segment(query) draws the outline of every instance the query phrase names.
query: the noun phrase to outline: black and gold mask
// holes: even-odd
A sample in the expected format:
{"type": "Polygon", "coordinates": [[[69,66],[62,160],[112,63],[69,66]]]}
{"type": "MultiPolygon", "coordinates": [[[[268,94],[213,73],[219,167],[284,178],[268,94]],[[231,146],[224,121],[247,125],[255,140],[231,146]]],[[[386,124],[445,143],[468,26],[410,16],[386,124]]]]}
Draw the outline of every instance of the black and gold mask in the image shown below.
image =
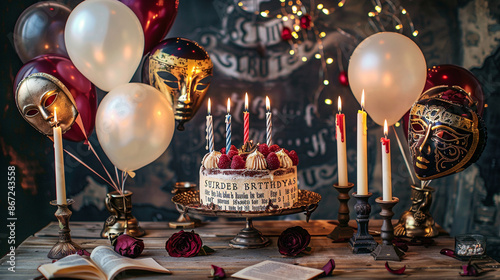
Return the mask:
{"type": "Polygon", "coordinates": [[[183,130],[183,123],[188,121],[194,116],[201,105],[208,89],[212,75],[213,65],[208,53],[199,45],[195,42],[181,38],[171,38],[163,41],[156,47],[151,52],[144,66],[143,77],[143,81],[148,83],[167,95],[173,106],[174,110],[175,119],[179,124],[178,129],[183,130]]]}
{"type": "Polygon", "coordinates": [[[486,141],[486,130],[483,122],[479,115],[473,110],[474,102],[464,90],[458,87],[440,86],[429,89],[413,106],[410,112],[408,141],[414,169],[419,180],[429,180],[442,177],[462,171],[476,161],[483,151],[486,141]]]}

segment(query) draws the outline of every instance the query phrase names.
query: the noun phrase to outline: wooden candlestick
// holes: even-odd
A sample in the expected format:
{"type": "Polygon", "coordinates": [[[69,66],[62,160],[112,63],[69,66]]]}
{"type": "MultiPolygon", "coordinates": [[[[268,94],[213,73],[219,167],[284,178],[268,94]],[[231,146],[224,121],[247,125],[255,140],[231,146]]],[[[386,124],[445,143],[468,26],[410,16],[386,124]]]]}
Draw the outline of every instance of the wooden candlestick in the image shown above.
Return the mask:
{"type": "Polygon", "coordinates": [[[350,219],[348,202],[350,198],[349,191],[353,188],[354,184],[349,182],[347,186],[339,186],[338,184],[334,184],[335,189],[339,192],[338,199],[340,203],[338,214],[338,218],[339,224],[331,233],[326,236],[336,241],[346,241],[353,236],[354,231],[353,228],[348,225],[350,219]]]}
{"type": "Polygon", "coordinates": [[[398,247],[394,246],[392,242],[394,238],[394,228],[391,219],[394,214],[391,209],[400,201],[397,197],[392,197],[392,201],[384,201],[382,197],[380,197],[375,200],[382,208],[380,215],[383,219],[383,223],[381,229],[381,236],[383,243],[378,245],[375,250],[371,254],[375,260],[384,260],[401,261],[404,252],[399,249],[398,247]]]}
{"type": "Polygon", "coordinates": [[[349,243],[352,249],[353,253],[357,254],[366,253],[370,253],[377,247],[378,243],[374,239],[369,233],[368,228],[369,218],[371,211],[371,207],[368,201],[372,194],[373,193],[369,193],[365,195],[358,195],[356,192],[351,195],[356,198],[358,202],[354,205],[357,215],[357,224],[358,228],[356,233],[353,235],[349,241],[349,243]]]}

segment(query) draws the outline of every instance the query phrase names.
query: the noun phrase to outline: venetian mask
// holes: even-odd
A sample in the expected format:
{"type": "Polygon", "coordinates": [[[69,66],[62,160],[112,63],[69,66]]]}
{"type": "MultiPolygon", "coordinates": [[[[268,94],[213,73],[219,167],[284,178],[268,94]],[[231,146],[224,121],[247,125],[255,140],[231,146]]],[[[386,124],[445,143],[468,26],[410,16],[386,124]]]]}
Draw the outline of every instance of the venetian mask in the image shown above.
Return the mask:
{"type": "Polygon", "coordinates": [[[183,124],[191,119],[196,113],[203,101],[211,81],[213,66],[212,62],[207,52],[199,45],[195,42],[181,38],[174,38],[165,40],[152,50],[147,60],[143,75],[148,75],[143,80],[155,87],[168,96],[173,105],[175,118],[178,123],[178,129],[183,131],[183,124]]]}
{"type": "Polygon", "coordinates": [[[53,127],[56,123],[60,126],[63,133],[70,129],[78,114],[74,99],[66,86],[56,78],[46,73],[37,73],[29,76],[22,80],[19,84],[16,91],[16,104],[21,114],[25,120],[29,122],[32,126],[45,135],[49,136],[53,135],[53,127]],[[57,122],[54,114],[57,113],[57,122]]]}
{"type": "Polygon", "coordinates": [[[460,172],[476,161],[483,151],[486,141],[486,130],[482,120],[474,110],[474,102],[464,90],[458,87],[440,86],[429,89],[414,105],[410,112],[408,141],[414,169],[419,180],[429,180],[460,172]]]}

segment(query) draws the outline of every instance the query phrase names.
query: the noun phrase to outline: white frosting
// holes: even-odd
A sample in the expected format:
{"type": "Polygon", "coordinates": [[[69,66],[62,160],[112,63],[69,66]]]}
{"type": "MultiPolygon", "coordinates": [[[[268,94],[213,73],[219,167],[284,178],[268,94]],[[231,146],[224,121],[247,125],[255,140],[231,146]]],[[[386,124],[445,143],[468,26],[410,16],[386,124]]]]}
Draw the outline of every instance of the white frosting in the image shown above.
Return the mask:
{"type": "Polygon", "coordinates": [[[218,164],[221,153],[217,151],[213,151],[205,155],[202,161],[202,165],[206,168],[209,169],[218,168],[218,164]]]}
{"type": "Polygon", "coordinates": [[[246,163],[246,169],[255,170],[262,170],[267,169],[267,163],[263,155],[263,154],[256,150],[255,151],[247,156],[246,163]]]}
{"type": "Polygon", "coordinates": [[[285,153],[283,149],[282,149],[276,153],[280,162],[280,168],[289,168],[293,166],[293,163],[289,156],[285,153]]]}

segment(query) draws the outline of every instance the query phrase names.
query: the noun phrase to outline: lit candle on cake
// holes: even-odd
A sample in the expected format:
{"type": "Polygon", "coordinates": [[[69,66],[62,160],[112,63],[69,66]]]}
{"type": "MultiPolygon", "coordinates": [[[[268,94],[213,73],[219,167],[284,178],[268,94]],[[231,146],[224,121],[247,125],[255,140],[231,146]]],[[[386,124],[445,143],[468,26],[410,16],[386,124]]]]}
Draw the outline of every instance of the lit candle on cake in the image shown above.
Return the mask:
{"type": "Polygon", "coordinates": [[[384,124],[384,137],[381,138],[382,158],[382,162],[383,196],[383,201],[392,201],[392,190],[391,167],[390,143],[390,139],[387,138],[388,132],[387,122],[385,119],[384,124]]]}
{"type": "Polygon", "coordinates": [[[62,132],[57,119],[57,112],[55,107],[54,112],[55,127],[54,125],[53,130],[54,149],[55,159],[55,165],[56,187],[56,199],[58,205],[63,205],[67,204],[66,197],[65,181],[64,166],[63,149],[62,136],[62,132]]]}
{"type": "Polygon", "coordinates": [[[337,167],[338,175],[338,182],[339,186],[348,186],[348,178],[347,163],[346,150],[345,119],[345,115],[341,113],[342,108],[341,99],[339,95],[338,102],[338,113],[336,116],[336,133],[337,147],[338,169],[337,167]]]}
{"type": "Polygon", "coordinates": [[[212,152],[214,148],[213,126],[213,122],[211,112],[211,101],[209,97],[208,102],[208,107],[206,121],[207,136],[208,148],[209,152],[212,152]]]}
{"type": "Polygon", "coordinates": [[[367,126],[366,122],[367,116],[366,112],[364,110],[365,94],[363,89],[361,100],[361,110],[358,110],[357,119],[357,195],[368,195],[367,169],[367,126]]]}
{"type": "Polygon", "coordinates": [[[270,146],[272,145],[272,115],[270,106],[270,102],[268,96],[266,96],[266,111],[267,109],[266,116],[266,133],[267,145],[270,146]]]}
{"type": "Polygon", "coordinates": [[[245,101],[244,118],[244,143],[248,142],[249,138],[249,120],[248,103],[248,95],[249,94],[245,93],[245,101]]]}
{"type": "Polygon", "coordinates": [[[231,124],[230,105],[230,98],[228,98],[227,103],[227,114],[225,119],[226,127],[226,155],[229,151],[231,146],[231,124]]]}

